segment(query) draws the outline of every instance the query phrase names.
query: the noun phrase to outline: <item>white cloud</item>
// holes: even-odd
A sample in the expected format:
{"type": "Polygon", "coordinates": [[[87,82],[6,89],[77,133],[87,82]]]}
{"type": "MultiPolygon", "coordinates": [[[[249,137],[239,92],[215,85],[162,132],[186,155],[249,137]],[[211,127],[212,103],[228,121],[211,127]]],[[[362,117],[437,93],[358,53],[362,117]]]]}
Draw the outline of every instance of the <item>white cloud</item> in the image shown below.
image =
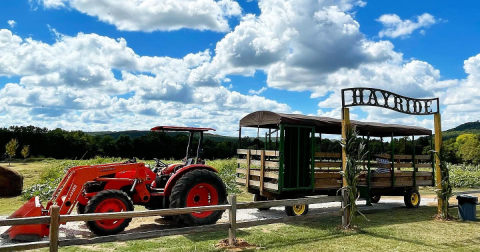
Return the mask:
{"type": "Polygon", "coordinates": [[[14,28],[16,26],[16,22],[13,20],[8,20],[7,22],[10,27],[10,28],[14,28]]]}
{"type": "Polygon", "coordinates": [[[258,90],[253,90],[251,89],[247,92],[250,94],[254,94],[258,95],[262,93],[267,90],[267,87],[262,87],[262,88],[258,90]]]}
{"type": "Polygon", "coordinates": [[[356,5],[358,5],[360,7],[365,7],[367,4],[367,2],[359,0],[360,1],[357,1],[356,5]]]}
{"type": "Polygon", "coordinates": [[[127,46],[125,39],[114,39],[94,34],[86,34],[80,33],[74,37],[59,34],[56,42],[51,45],[28,38],[24,39],[3,28],[0,32],[0,76],[20,76],[20,83],[8,83],[0,91],[0,119],[4,125],[17,125],[31,124],[48,127],[60,127],[68,129],[97,130],[118,130],[146,128],[159,123],[158,118],[162,117],[161,124],[207,126],[219,129],[219,133],[232,134],[231,129],[235,127],[242,116],[256,110],[269,110],[290,112],[290,106],[255,95],[244,95],[221,86],[207,87],[198,87],[187,84],[187,80],[192,70],[210,60],[211,56],[208,50],[178,58],[140,56],[127,46]],[[113,69],[121,71],[121,77],[114,78],[113,69]],[[130,94],[125,98],[118,98],[125,94],[130,94]],[[138,125],[139,120],[143,125],[138,125]]]}
{"type": "MultiPolygon", "coordinates": [[[[385,14],[379,17],[377,21],[381,23],[385,27],[378,33],[379,37],[386,37],[395,38],[400,37],[405,38],[412,34],[416,30],[422,28],[427,28],[434,24],[438,23],[441,19],[435,19],[435,17],[427,13],[425,13],[416,17],[417,21],[407,20],[402,20],[398,15],[394,14],[385,14]]],[[[425,34],[425,30],[421,30],[420,32],[423,36],[425,34]]]]}
{"type": "Polygon", "coordinates": [[[143,31],[150,32],[159,30],[164,31],[178,30],[184,28],[200,30],[211,30],[221,32],[225,32],[230,30],[227,18],[240,16],[242,11],[241,7],[236,1],[230,0],[165,0],[161,1],[153,0],[37,0],[37,2],[47,8],[52,8],[56,9],[63,8],[74,9],[85,14],[96,17],[101,21],[114,25],[120,30],[127,31],[143,31]]]}
{"type": "MultiPolygon", "coordinates": [[[[338,107],[341,102],[339,90],[344,87],[359,86],[365,86],[386,89],[400,94],[417,98],[426,98],[439,97],[440,101],[442,117],[442,129],[446,130],[466,122],[479,120],[480,116],[480,65],[480,53],[464,61],[464,68],[468,76],[464,79],[441,80],[440,72],[426,62],[414,60],[402,65],[384,64],[378,64],[363,66],[358,69],[332,74],[329,80],[332,85],[339,85],[336,90],[328,94],[326,100],[319,102],[319,115],[339,115],[338,107]],[[327,108],[333,108],[329,112],[327,108]]],[[[433,129],[433,122],[432,117],[406,115],[393,111],[379,108],[361,107],[361,113],[368,115],[359,120],[409,125],[416,125],[433,129]]]]}
{"type": "Polygon", "coordinates": [[[57,9],[66,7],[65,2],[67,1],[63,0],[30,0],[28,1],[32,4],[34,2],[38,2],[39,4],[43,4],[45,8],[50,8],[57,9]]]}
{"type": "Polygon", "coordinates": [[[359,30],[359,25],[348,12],[357,5],[362,5],[355,1],[343,0],[318,1],[312,0],[301,1],[287,0],[264,0],[258,2],[262,13],[258,16],[247,14],[234,30],[217,43],[213,60],[194,70],[189,78],[189,82],[198,85],[213,85],[228,74],[235,74],[247,76],[252,76],[256,70],[262,70],[268,73],[267,83],[269,87],[291,90],[307,90],[320,85],[326,74],[331,73],[343,68],[355,68],[362,64],[374,62],[381,62],[399,57],[398,53],[392,52],[393,45],[387,41],[374,42],[366,40],[364,36],[359,30]]]}
{"type": "MultiPolygon", "coordinates": [[[[341,102],[339,90],[343,88],[358,86],[374,87],[388,90],[412,97],[432,97],[442,90],[456,84],[453,80],[441,80],[440,71],[427,62],[416,60],[404,60],[402,54],[395,51],[394,46],[390,41],[370,41],[360,32],[358,23],[349,12],[356,6],[362,5],[352,1],[296,1],[264,0],[258,3],[262,13],[258,16],[246,15],[234,30],[217,43],[213,59],[192,70],[189,77],[189,83],[198,86],[208,86],[217,85],[226,75],[237,75],[252,76],[258,69],[267,73],[267,87],[295,91],[310,91],[313,99],[321,98],[319,114],[328,115],[336,115],[340,112],[329,108],[337,108],[341,102]]],[[[392,113],[391,123],[397,120],[407,122],[412,119],[397,113],[392,113]]],[[[423,27],[428,21],[428,15],[422,15],[419,22],[423,27]]],[[[413,120],[417,125],[428,125],[429,121],[413,120]]]]}

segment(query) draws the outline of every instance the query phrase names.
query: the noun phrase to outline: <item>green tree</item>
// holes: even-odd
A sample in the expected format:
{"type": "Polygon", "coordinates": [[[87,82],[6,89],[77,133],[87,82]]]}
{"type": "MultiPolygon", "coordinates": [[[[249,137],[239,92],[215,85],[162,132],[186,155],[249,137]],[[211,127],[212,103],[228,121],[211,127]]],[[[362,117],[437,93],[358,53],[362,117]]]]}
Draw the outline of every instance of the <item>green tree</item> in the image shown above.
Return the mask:
{"type": "Polygon", "coordinates": [[[447,163],[452,163],[456,164],[459,163],[461,158],[458,155],[456,145],[456,140],[454,139],[449,139],[447,140],[442,142],[443,154],[444,161],[449,162],[447,163]]]}
{"type": "Polygon", "coordinates": [[[16,155],[16,151],[19,145],[17,139],[12,138],[6,145],[5,147],[6,149],[6,153],[9,157],[9,166],[11,166],[11,158],[16,155]]]}
{"type": "Polygon", "coordinates": [[[25,162],[26,160],[26,159],[30,154],[30,146],[28,145],[24,145],[21,151],[21,155],[23,156],[24,160],[25,162]]]}
{"type": "Polygon", "coordinates": [[[459,155],[462,159],[464,161],[470,163],[479,164],[480,162],[480,135],[472,134],[463,134],[459,136],[458,136],[456,140],[456,147],[459,155]]]}
{"type": "Polygon", "coordinates": [[[118,151],[118,155],[123,158],[130,158],[134,157],[133,150],[133,142],[130,136],[126,135],[120,135],[116,141],[115,144],[118,151]]]}

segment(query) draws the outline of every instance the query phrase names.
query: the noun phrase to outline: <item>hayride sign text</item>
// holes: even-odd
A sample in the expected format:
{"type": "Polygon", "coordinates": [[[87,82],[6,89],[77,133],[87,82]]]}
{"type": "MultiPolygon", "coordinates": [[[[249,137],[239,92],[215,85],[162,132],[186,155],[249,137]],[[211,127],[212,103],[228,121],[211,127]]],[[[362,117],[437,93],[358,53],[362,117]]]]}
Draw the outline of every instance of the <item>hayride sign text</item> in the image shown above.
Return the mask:
{"type": "Polygon", "coordinates": [[[371,88],[350,88],[348,89],[342,89],[342,107],[365,106],[372,106],[386,108],[399,112],[407,114],[420,115],[427,115],[439,113],[439,98],[423,99],[418,99],[407,97],[383,90],[371,88]]]}

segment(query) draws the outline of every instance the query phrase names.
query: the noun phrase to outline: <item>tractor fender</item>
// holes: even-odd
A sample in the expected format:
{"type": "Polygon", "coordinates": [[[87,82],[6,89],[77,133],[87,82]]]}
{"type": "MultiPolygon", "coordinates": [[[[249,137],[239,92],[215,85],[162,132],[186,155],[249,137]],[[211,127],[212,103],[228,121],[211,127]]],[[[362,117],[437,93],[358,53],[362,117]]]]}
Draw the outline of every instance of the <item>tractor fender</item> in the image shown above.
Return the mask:
{"type": "Polygon", "coordinates": [[[195,164],[193,165],[185,166],[178,170],[175,174],[170,177],[164,189],[164,196],[166,197],[170,196],[172,190],[175,185],[177,180],[179,179],[185,174],[193,170],[202,169],[208,170],[217,173],[219,172],[214,168],[210,166],[201,164],[195,164]]]}

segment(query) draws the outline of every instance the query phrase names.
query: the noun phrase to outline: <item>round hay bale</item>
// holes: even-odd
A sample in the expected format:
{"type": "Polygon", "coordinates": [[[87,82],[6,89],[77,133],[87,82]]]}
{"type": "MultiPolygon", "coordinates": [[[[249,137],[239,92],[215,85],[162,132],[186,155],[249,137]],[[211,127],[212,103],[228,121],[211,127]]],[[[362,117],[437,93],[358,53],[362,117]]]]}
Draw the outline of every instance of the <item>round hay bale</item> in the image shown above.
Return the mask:
{"type": "Polygon", "coordinates": [[[23,176],[19,173],[9,168],[0,166],[0,197],[10,197],[17,196],[21,195],[23,188],[23,176]]]}

